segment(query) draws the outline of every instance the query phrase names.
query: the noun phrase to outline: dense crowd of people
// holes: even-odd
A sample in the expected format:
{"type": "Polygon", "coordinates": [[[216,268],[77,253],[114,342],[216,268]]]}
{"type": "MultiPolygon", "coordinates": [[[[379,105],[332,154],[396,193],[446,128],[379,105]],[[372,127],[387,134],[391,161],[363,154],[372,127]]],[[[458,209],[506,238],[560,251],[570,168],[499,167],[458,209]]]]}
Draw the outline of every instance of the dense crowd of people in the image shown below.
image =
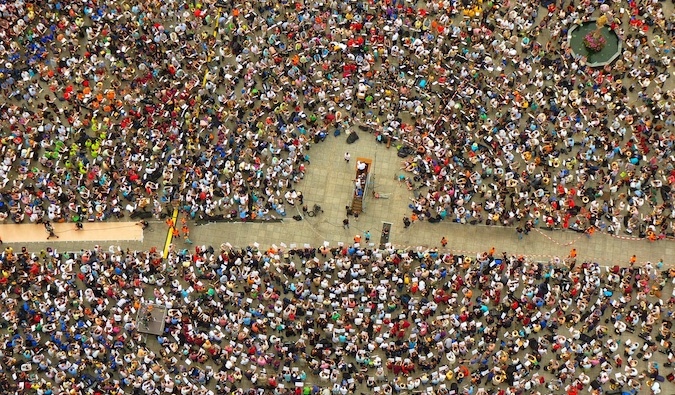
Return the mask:
{"type": "MultiPolygon", "coordinates": [[[[605,2],[588,0],[554,3],[499,1],[227,1],[90,1],[0,0],[0,221],[40,223],[98,221],[141,212],[160,217],[176,208],[193,218],[220,216],[246,220],[284,216],[287,208],[302,202],[300,187],[314,143],[356,130],[371,130],[380,142],[412,148],[402,167],[412,174],[401,179],[418,194],[411,205],[411,220],[481,222],[522,227],[542,226],[666,237],[675,230],[675,212],[670,201],[675,174],[671,64],[675,22],[672,3],[655,1],[605,2]],[[593,17],[603,17],[624,44],[620,59],[604,68],[591,67],[566,44],[568,29],[593,17]]],[[[160,252],[94,248],[74,254],[5,250],[1,257],[0,288],[3,296],[0,391],[43,394],[307,394],[392,393],[407,390],[444,394],[595,393],[660,393],[674,379],[671,329],[674,272],[661,261],[638,266],[630,261],[608,269],[570,257],[541,263],[507,253],[461,257],[435,250],[365,249],[357,243],[347,247],[244,249],[200,247],[172,251],[165,260],[160,252]],[[168,310],[159,337],[140,332],[154,316],[139,314],[150,305],[168,310]]]]}
{"type": "Polygon", "coordinates": [[[190,250],[174,250],[165,260],[157,250],[131,251],[114,246],[64,254],[50,248],[36,254],[7,247],[0,257],[3,310],[0,320],[3,340],[0,344],[0,389],[1,393],[54,394],[306,394],[396,393],[408,390],[432,394],[621,394],[658,394],[675,379],[672,327],[674,269],[667,269],[663,261],[635,265],[635,259],[610,268],[590,262],[577,262],[573,250],[568,258],[539,262],[520,256],[488,250],[475,256],[460,256],[434,249],[364,248],[357,243],[350,246],[290,249],[284,246],[233,248],[224,243],[219,249],[200,245],[190,250]],[[163,324],[158,336],[146,334],[149,320],[163,324]],[[149,314],[154,308],[167,310],[165,317],[149,314]]]}
{"type": "Polygon", "coordinates": [[[664,2],[601,2],[588,0],[556,3],[497,1],[474,2],[334,1],[303,2],[121,1],[112,3],[79,0],[63,2],[9,0],[0,2],[0,118],[3,122],[1,145],[0,221],[16,222],[103,220],[141,211],[158,217],[178,207],[195,218],[219,216],[236,219],[283,217],[309,164],[311,145],[337,133],[366,129],[374,132],[379,140],[414,148],[405,163],[411,188],[423,189],[411,207],[421,220],[448,218],[459,222],[549,226],[647,234],[663,237],[673,232],[675,214],[669,201],[675,176],[672,151],[672,80],[669,72],[674,26],[672,4],[664,2]],[[566,32],[575,24],[601,15],[624,43],[621,58],[605,68],[592,68],[567,45],[566,32]]]}
{"type": "MultiPolygon", "coordinates": [[[[433,77],[432,64],[457,88],[446,91],[440,118],[417,117],[414,127],[401,126],[399,135],[417,147],[417,156],[405,161],[402,167],[415,174],[411,187],[422,185],[429,188],[410,207],[423,219],[437,220],[447,218],[457,222],[564,228],[579,230],[598,229],[616,234],[620,232],[658,239],[675,234],[675,215],[671,203],[675,158],[672,154],[673,86],[670,74],[674,34],[674,15],[671,4],[660,2],[580,2],[553,3],[546,9],[529,2],[520,2],[492,11],[483,6],[483,20],[452,25],[452,33],[437,40],[434,49],[419,51],[429,56],[416,63],[433,77]],[[593,68],[571,48],[566,39],[568,30],[591,17],[604,17],[625,45],[617,63],[593,68]]],[[[412,48],[424,48],[424,38],[410,37],[412,48]]]]}

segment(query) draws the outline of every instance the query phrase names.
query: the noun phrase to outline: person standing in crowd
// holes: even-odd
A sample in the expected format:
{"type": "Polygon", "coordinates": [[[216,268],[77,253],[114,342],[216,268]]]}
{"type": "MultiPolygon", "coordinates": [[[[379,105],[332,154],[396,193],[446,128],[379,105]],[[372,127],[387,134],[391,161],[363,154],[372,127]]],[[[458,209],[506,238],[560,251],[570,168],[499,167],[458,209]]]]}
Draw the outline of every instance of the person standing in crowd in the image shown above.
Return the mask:
{"type": "Polygon", "coordinates": [[[343,221],[343,228],[345,229],[349,229],[350,222],[348,218],[345,218],[343,221]]]}

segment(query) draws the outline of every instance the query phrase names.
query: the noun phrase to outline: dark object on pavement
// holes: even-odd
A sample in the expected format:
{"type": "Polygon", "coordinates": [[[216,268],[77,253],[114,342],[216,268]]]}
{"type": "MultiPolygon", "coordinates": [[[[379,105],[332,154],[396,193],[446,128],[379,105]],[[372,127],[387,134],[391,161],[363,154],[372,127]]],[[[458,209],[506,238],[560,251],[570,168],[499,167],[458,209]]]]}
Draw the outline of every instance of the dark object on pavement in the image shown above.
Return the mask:
{"type": "Polygon", "coordinates": [[[347,143],[350,144],[354,143],[355,142],[359,139],[359,137],[356,132],[352,132],[348,135],[347,139],[347,143]]]}
{"type": "Polygon", "coordinates": [[[414,150],[411,148],[407,146],[402,146],[398,151],[397,156],[401,158],[404,158],[414,153],[414,150]]]}
{"type": "Polygon", "coordinates": [[[137,211],[133,213],[130,216],[131,219],[143,219],[150,218],[152,217],[152,213],[150,212],[137,211]]]}

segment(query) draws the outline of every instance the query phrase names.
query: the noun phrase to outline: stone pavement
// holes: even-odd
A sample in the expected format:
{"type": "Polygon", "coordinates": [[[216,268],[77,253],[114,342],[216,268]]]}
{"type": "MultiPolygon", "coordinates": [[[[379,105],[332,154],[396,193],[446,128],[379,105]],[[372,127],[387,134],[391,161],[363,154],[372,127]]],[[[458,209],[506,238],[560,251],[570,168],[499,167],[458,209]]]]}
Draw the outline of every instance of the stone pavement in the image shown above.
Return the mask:
{"type": "MultiPolygon", "coordinates": [[[[282,223],[213,223],[191,227],[190,239],[195,243],[216,246],[226,242],[236,246],[245,246],[257,242],[264,248],[278,243],[319,246],[326,240],[332,247],[339,242],[352,243],[355,235],[371,231],[371,243],[378,242],[383,222],[393,223],[389,241],[396,246],[440,247],[440,240],[444,235],[449,240],[448,248],[462,254],[471,254],[485,251],[494,246],[497,251],[540,257],[543,262],[555,256],[565,258],[573,247],[577,249],[579,259],[595,261],[606,265],[626,264],[634,253],[640,262],[664,260],[666,266],[675,263],[675,242],[668,240],[653,242],[613,236],[596,232],[591,239],[577,232],[536,230],[519,240],[514,228],[479,225],[463,225],[446,221],[436,224],[425,222],[414,223],[410,228],[404,230],[402,218],[410,213],[408,205],[413,193],[398,181],[398,175],[404,174],[394,144],[388,149],[385,144],[376,143],[373,135],[359,131],[360,140],[348,146],[344,134],[338,137],[328,136],[325,142],[311,146],[310,163],[305,179],[296,187],[302,190],[309,208],[318,203],[325,212],[296,222],[291,216],[301,213],[300,209],[289,209],[286,217],[282,223]],[[369,193],[366,197],[366,211],[356,220],[351,216],[349,229],[344,229],[342,223],[346,215],[345,206],[350,203],[357,156],[373,159],[374,190],[389,197],[376,199],[369,193]],[[345,152],[349,152],[352,158],[349,164],[343,158],[345,152]]],[[[143,241],[115,241],[113,236],[109,241],[81,241],[43,240],[44,232],[40,233],[39,242],[15,243],[14,248],[26,245],[31,250],[39,250],[50,246],[62,251],[77,251],[97,244],[116,245],[132,249],[163,248],[168,226],[157,220],[144,232],[143,241]]],[[[179,239],[173,241],[176,248],[191,247],[179,239]]],[[[8,246],[9,236],[0,233],[8,246]]],[[[85,223],[84,236],[92,224],[85,223]]],[[[36,225],[27,224],[19,226],[32,227],[36,225]]]]}
{"type": "MultiPolygon", "coordinates": [[[[68,242],[117,241],[143,241],[143,232],[140,226],[136,225],[136,222],[128,221],[122,221],[118,222],[84,222],[83,229],[78,231],[74,223],[53,223],[55,234],[59,237],[51,241],[68,242]]],[[[0,233],[5,243],[16,243],[40,241],[45,240],[48,234],[42,224],[0,224],[0,233]]]]}

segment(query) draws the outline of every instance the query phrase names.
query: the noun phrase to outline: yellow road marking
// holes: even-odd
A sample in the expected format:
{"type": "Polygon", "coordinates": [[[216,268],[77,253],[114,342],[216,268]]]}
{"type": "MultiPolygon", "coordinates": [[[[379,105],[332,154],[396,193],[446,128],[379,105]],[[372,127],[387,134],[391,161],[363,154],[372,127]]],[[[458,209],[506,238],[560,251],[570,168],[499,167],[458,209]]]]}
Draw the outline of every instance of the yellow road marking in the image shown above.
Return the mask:
{"type": "MultiPolygon", "coordinates": [[[[171,244],[173,235],[173,227],[170,227],[168,231],[163,253],[163,258],[165,259],[168,257],[170,244],[171,244]]],[[[178,208],[175,208],[172,217],[174,225],[174,227],[177,226],[177,220],[179,211],[178,208]]]]}

